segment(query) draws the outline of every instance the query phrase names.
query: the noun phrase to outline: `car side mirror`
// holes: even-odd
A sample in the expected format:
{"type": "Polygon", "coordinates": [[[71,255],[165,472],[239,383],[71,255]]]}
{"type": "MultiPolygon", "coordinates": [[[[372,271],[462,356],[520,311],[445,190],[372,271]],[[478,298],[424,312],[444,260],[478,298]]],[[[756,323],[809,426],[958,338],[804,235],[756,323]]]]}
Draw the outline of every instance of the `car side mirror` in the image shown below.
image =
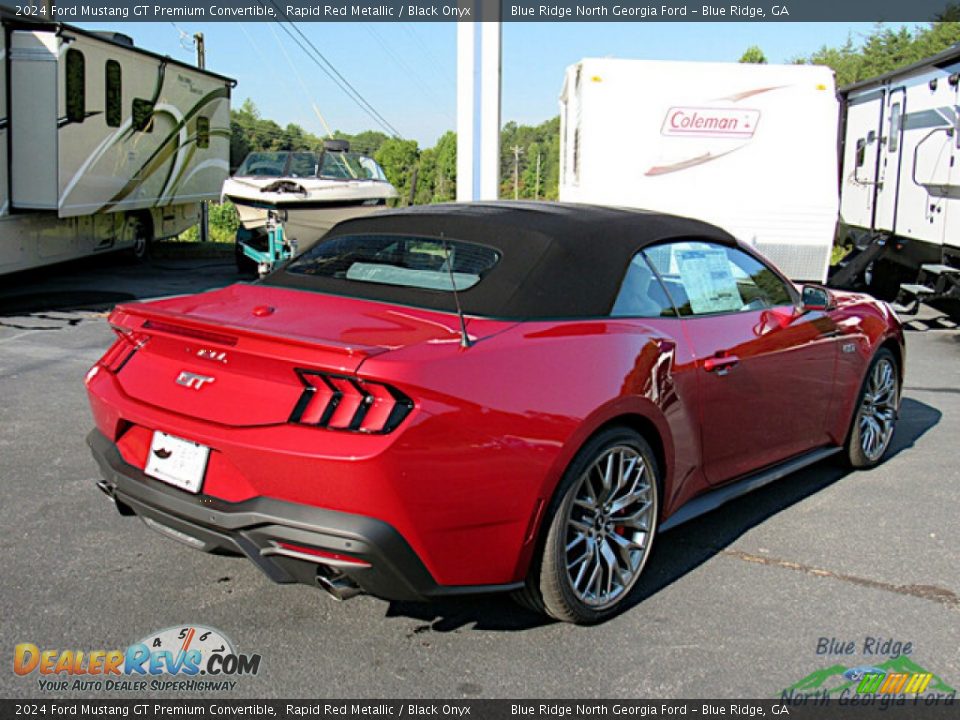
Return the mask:
{"type": "Polygon", "coordinates": [[[835,302],[833,297],[828,289],[817,285],[803,285],[801,292],[801,310],[805,312],[818,310],[823,311],[832,310],[835,306],[835,302]]]}

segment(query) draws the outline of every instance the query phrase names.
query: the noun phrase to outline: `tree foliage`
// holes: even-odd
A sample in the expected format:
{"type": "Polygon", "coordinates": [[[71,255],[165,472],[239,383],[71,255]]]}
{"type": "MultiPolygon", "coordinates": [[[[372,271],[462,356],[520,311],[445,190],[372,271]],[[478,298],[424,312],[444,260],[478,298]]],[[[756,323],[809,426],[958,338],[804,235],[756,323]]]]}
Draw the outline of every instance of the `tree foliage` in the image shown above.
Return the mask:
{"type": "Polygon", "coordinates": [[[503,128],[501,134],[501,197],[513,198],[515,194],[514,181],[516,163],[517,195],[523,199],[557,199],[559,179],[559,147],[560,143],[559,116],[555,117],[536,126],[519,125],[509,121],[503,128]],[[537,157],[540,156],[539,191],[537,185],[537,157]],[[519,148],[519,154],[514,154],[514,147],[519,148]]]}
{"type": "Polygon", "coordinates": [[[752,45],[745,50],[738,62],[746,64],[767,64],[767,59],[764,53],[760,47],[756,45],[752,45]]]}
{"type": "Polygon", "coordinates": [[[960,15],[957,6],[948,6],[937,21],[910,29],[905,28],[893,29],[878,23],[858,46],[850,35],[843,44],[837,47],[824,46],[809,56],[796,58],[794,62],[798,64],[826,65],[832,68],[836,74],[838,87],[873,77],[924,59],[945,50],[960,41],[960,22],[954,22],[960,15]]]}

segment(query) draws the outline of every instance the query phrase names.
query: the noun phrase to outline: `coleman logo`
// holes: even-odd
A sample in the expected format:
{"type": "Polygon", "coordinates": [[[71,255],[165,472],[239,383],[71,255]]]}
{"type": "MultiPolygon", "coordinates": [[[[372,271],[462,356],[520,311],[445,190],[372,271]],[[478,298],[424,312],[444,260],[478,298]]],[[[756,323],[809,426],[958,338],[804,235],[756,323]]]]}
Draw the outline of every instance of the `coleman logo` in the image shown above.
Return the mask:
{"type": "Polygon", "coordinates": [[[760,111],[735,108],[683,107],[672,107],[667,111],[660,134],[668,136],[719,137],[742,138],[749,138],[753,136],[760,117],[760,111]]]}
{"type": "Polygon", "coordinates": [[[185,371],[181,371],[181,372],[176,379],[176,383],[182,386],[198,390],[206,383],[211,383],[215,381],[215,377],[205,376],[185,371]]]}

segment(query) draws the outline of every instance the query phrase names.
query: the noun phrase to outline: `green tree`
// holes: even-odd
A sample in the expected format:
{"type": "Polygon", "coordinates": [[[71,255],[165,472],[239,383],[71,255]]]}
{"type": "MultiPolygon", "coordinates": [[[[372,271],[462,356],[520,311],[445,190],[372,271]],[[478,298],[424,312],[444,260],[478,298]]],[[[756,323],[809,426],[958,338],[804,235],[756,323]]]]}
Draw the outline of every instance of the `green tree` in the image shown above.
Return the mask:
{"type": "Polygon", "coordinates": [[[952,21],[960,16],[960,11],[956,5],[948,5],[937,21],[910,30],[906,28],[894,30],[878,23],[857,47],[850,36],[841,47],[823,46],[809,56],[796,58],[794,62],[801,64],[827,65],[835,71],[838,86],[843,86],[879,75],[932,56],[960,42],[960,22],[952,21]]]}
{"type": "Polygon", "coordinates": [[[435,167],[434,190],[431,202],[445,202],[454,200],[456,196],[457,141],[457,134],[449,130],[439,138],[435,147],[436,153],[435,167]]]}
{"type": "Polygon", "coordinates": [[[411,184],[419,156],[419,150],[416,141],[396,138],[390,138],[383,143],[375,154],[375,159],[381,166],[388,179],[392,183],[399,193],[399,204],[404,205],[409,202],[411,184]]]}
{"type": "Polygon", "coordinates": [[[746,64],[767,64],[767,59],[764,53],[760,47],[756,45],[752,45],[745,50],[738,62],[746,64]]]}

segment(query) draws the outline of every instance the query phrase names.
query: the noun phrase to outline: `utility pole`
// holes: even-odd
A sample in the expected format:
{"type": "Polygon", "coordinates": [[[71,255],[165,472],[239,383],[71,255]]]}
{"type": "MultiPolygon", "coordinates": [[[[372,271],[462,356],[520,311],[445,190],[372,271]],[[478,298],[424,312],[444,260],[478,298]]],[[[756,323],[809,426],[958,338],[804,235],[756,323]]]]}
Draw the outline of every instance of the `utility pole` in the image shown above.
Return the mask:
{"type": "Polygon", "coordinates": [[[537,157],[536,168],[536,176],[535,195],[535,199],[538,200],[539,198],[540,181],[541,173],[541,152],[538,151],[537,157]]]}
{"type": "MultiPolygon", "coordinates": [[[[209,209],[207,201],[201,201],[200,208],[199,241],[206,243],[209,239],[209,209]]],[[[197,32],[193,38],[195,43],[197,68],[205,69],[205,46],[203,33],[197,32]]]]}
{"type": "Polygon", "coordinates": [[[512,149],[514,154],[514,199],[519,200],[519,177],[518,173],[519,167],[519,157],[522,151],[521,147],[514,145],[512,149]]]}

